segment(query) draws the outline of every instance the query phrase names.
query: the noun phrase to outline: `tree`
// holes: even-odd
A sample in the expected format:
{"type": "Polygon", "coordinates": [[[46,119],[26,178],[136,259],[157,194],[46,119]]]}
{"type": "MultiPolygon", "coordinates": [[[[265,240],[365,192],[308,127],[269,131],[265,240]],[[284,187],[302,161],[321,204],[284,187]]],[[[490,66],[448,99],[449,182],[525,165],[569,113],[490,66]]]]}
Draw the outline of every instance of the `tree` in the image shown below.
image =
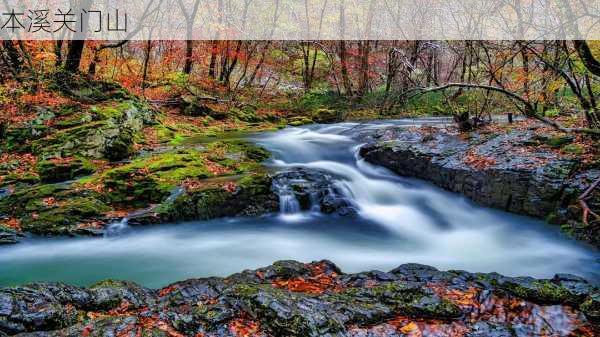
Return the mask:
{"type": "Polygon", "coordinates": [[[186,45],[185,60],[183,72],[186,74],[190,74],[192,70],[193,64],[193,49],[194,45],[193,36],[193,27],[200,3],[200,0],[194,0],[192,10],[188,12],[188,8],[183,0],[177,0],[178,4],[183,15],[186,23],[186,45]]]}

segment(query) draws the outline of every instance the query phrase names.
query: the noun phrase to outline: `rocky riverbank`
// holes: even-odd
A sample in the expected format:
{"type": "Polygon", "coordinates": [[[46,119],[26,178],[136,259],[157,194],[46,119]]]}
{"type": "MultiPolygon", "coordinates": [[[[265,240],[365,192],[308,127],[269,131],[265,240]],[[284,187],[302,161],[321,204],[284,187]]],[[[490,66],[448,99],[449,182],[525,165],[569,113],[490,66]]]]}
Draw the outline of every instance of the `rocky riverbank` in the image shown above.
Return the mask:
{"type": "MultiPolygon", "coordinates": [[[[369,143],[361,148],[360,153],[368,162],[386,167],[400,175],[422,179],[448,190],[459,193],[483,205],[521,214],[537,217],[562,226],[562,230],[578,239],[587,241],[600,247],[599,223],[592,218],[588,224],[583,223],[582,211],[578,199],[593,182],[600,178],[600,167],[597,162],[584,164],[581,158],[582,146],[575,143],[573,136],[552,133],[537,124],[523,128],[508,128],[491,132],[480,131],[467,134],[459,134],[452,129],[440,127],[407,128],[385,128],[364,136],[369,143]]],[[[594,209],[600,208],[600,190],[595,190],[587,203],[594,209]]]]}
{"type": "Polygon", "coordinates": [[[414,336],[418,335],[455,336],[593,336],[599,332],[600,306],[599,290],[582,279],[571,275],[558,275],[548,280],[506,277],[498,274],[474,274],[463,271],[440,271],[424,265],[405,264],[389,272],[373,271],[347,275],[328,260],[306,264],[293,261],[279,261],[268,267],[246,271],[223,278],[192,279],[172,284],[161,289],[148,289],[131,282],[103,281],[86,288],[57,284],[36,284],[0,289],[0,336],[233,336],[414,336]]]}
{"type": "Polygon", "coordinates": [[[173,111],[160,110],[114,83],[98,82],[72,75],[57,73],[44,81],[37,95],[54,98],[42,101],[22,102],[17,116],[3,132],[0,149],[0,244],[16,243],[26,234],[50,236],[102,235],[110,224],[125,217],[136,216],[138,224],[155,222],[213,218],[221,216],[255,215],[277,210],[277,201],[270,189],[271,180],[260,163],[270,156],[265,150],[228,134],[282,127],[291,121],[280,120],[275,116],[260,116],[253,110],[246,109],[243,116],[232,113],[218,120],[209,114],[188,116],[180,112],[189,110],[185,99],[180,108],[173,111]]]}

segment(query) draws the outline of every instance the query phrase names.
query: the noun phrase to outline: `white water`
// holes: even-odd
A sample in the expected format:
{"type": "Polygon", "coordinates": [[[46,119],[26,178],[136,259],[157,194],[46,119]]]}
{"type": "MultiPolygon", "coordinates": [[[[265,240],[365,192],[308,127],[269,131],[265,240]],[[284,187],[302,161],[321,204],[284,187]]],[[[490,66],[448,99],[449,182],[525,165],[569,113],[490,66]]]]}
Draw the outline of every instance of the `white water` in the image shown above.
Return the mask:
{"type": "MultiPolygon", "coordinates": [[[[106,278],[130,279],[151,286],[161,286],[184,278],[222,275],[267,265],[278,259],[295,259],[303,261],[330,259],[348,273],[374,269],[389,270],[403,263],[414,262],[432,265],[441,269],[461,269],[484,272],[494,271],[509,275],[528,275],[538,277],[550,277],[559,272],[579,274],[596,281],[600,279],[598,253],[562,236],[557,228],[536,220],[478,206],[455,194],[446,192],[420,181],[398,177],[384,169],[362,161],[356,154],[360,145],[350,137],[360,130],[380,127],[379,123],[359,125],[349,123],[329,126],[313,126],[305,128],[292,128],[257,136],[255,140],[273,152],[274,157],[270,164],[276,169],[303,167],[328,171],[335,176],[335,185],[355,202],[359,215],[343,217],[315,212],[299,212],[298,200],[283,186],[278,187],[282,201],[281,214],[256,218],[225,219],[143,228],[130,228],[122,235],[99,238],[67,239],[31,239],[12,247],[0,247],[0,286],[31,281],[62,281],[79,284],[87,284],[106,278]]],[[[115,224],[117,229],[124,229],[126,224],[115,224]]]]}
{"type": "Polygon", "coordinates": [[[116,236],[121,235],[130,230],[130,228],[128,224],[129,220],[129,218],[125,217],[119,221],[116,222],[108,225],[106,228],[104,235],[106,237],[112,237],[116,236]]]}

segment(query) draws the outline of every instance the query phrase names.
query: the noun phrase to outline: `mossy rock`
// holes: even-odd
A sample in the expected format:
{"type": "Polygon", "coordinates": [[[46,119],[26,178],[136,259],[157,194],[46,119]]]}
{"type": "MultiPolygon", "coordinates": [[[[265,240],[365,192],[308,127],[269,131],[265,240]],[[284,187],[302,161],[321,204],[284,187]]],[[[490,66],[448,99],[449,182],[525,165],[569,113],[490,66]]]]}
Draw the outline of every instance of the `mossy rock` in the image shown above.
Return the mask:
{"type": "Polygon", "coordinates": [[[36,184],[40,182],[40,177],[37,173],[29,171],[25,171],[23,172],[14,172],[3,176],[3,180],[0,184],[0,186],[17,185],[15,186],[28,185],[32,185],[36,184]]]}
{"type": "Polygon", "coordinates": [[[101,178],[105,187],[109,190],[108,197],[112,202],[121,204],[131,202],[144,204],[148,202],[156,203],[161,201],[169,194],[171,189],[184,180],[190,178],[208,178],[211,174],[207,169],[201,155],[198,151],[190,149],[164,153],[135,160],[128,164],[105,172],[101,178]]]}
{"type": "Polygon", "coordinates": [[[14,229],[5,225],[0,222],[0,245],[10,244],[14,244],[18,242],[19,241],[20,233],[19,233],[14,229]]]}
{"type": "Polygon", "coordinates": [[[134,98],[121,85],[115,82],[100,81],[94,80],[80,74],[63,71],[59,71],[52,74],[49,89],[58,91],[67,96],[84,103],[95,103],[110,100],[121,100],[134,98]]]}
{"type": "Polygon", "coordinates": [[[263,121],[264,119],[257,115],[256,108],[247,105],[241,108],[234,107],[230,110],[230,114],[240,121],[250,123],[258,123],[263,121]]]}
{"type": "Polygon", "coordinates": [[[44,124],[36,125],[38,124],[25,124],[27,125],[16,127],[11,127],[6,130],[4,148],[8,151],[21,152],[25,152],[29,151],[31,142],[42,138],[48,135],[52,130],[44,124]]]}
{"type": "Polygon", "coordinates": [[[309,124],[313,124],[314,122],[313,120],[307,117],[293,117],[288,123],[288,125],[297,127],[298,126],[306,125],[309,124]]]}
{"type": "Polygon", "coordinates": [[[51,197],[62,192],[70,190],[68,186],[63,184],[49,184],[47,185],[40,185],[15,191],[14,193],[7,197],[0,199],[0,213],[9,214],[17,216],[20,216],[32,211],[38,210],[38,203],[41,199],[51,197]]]}
{"type": "Polygon", "coordinates": [[[127,158],[131,156],[134,152],[134,138],[135,134],[134,131],[129,128],[125,127],[121,127],[116,135],[112,137],[106,139],[104,146],[104,157],[112,161],[119,161],[127,158]]]}
{"type": "Polygon", "coordinates": [[[340,115],[338,111],[332,109],[324,108],[320,108],[313,112],[311,117],[314,122],[321,123],[334,123],[339,121],[340,119],[340,115]]]}
{"type": "Polygon", "coordinates": [[[182,99],[181,108],[182,114],[193,117],[206,116],[212,115],[214,112],[211,108],[206,105],[201,103],[199,99],[193,96],[189,95],[185,95],[180,99],[182,99]]]}
{"type": "Polygon", "coordinates": [[[520,277],[516,278],[513,278],[499,282],[492,282],[498,287],[524,299],[530,300],[536,303],[547,304],[577,303],[578,301],[577,297],[572,294],[564,287],[555,283],[550,280],[536,280],[525,277],[520,277]]]}
{"type": "Polygon", "coordinates": [[[128,100],[120,102],[106,102],[100,105],[93,106],[87,113],[93,115],[93,120],[82,124],[78,122],[72,127],[64,128],[48,134],[42,139],[37,139],[31,143],[31,151],[44,159],[56,157],[66,157],[77,156],[100,159],[119,160],[129,157],[133,151],[134,139],[144,126],[155,124],[155,112],[144,104],[134,100],[128,100]]]}
{"type": "Polygon", "coordinates": [[[579,144],[570,144],[562,147],[562,150],[567,153],[576,155],[580,155],[584,153],[584,151],[585,151],[583,146],[579,144]]]}
{"type": "Polygon", "coordinates": [[[74,127],[82,125],[93,121],[93,117],[91,114],[87,113],[81,113],[66,119],[60,120],[54,123],[54,127],[58,129],[65,129],[74,127]]]}
{"type": "Polygon", "coordinates": [[[239,178],[232,177],[228,180],[221,180],[217,182],[208,182],[201,188],[186,192],[180,195],[173,200],[165,203],[156,208],[151,216],[143,216],[132,220],[133,223],[144,224],[171,221],[205,220],[222,217],[245,216],[256,216],[275,211],[279,208],[277,198],[271,190],[271,179],[268,175],[261,173],[252,173],[239,178]],[[227,184],[233,184],[236,189],[223,188],[227,184]]]}
{"type": "Polygon", "coordinates": [[[95,220],[103,217],[105,213],[111,210],[111,208],[98,199],[89,197],[74,197],[66,200],[53,207],[33,212],[22,218],[21,226],[23,230],[31,233],[43,235],[67,235],[76,233],[79,225],[86,222],[95,220]]]}
{"type": "Polygon", "coordinates": [[[596,324],[600,324],[600,292],[596,291],[598,292],[593,293],[582,303],[580,307],[581,311],[585,314],[588,319],[596,324]]]}
{"type": "Polygon", "coordinates": [[[59,182],[73,179],[77,177],[92,174],[95,170],[93,164],[88,160],[83,158],[75,157],[76,158],[64,159],[53,159],[41,161],[37,163],[36,168],[42,182],[47,183],[59,182]]]}
{"type": "Polygon", "coordinates": [[[33,153],[39,156],[43,159],[57,157],[70,157],[76,155],[101,159],[104,154],[104,147],[107,139],[115,137],[119,134],[119,128],[116,124],[106,121],[97,121],[90,123],[59,131],[43,139],[39,140],[33,142],[31,148],[33,153]]]}

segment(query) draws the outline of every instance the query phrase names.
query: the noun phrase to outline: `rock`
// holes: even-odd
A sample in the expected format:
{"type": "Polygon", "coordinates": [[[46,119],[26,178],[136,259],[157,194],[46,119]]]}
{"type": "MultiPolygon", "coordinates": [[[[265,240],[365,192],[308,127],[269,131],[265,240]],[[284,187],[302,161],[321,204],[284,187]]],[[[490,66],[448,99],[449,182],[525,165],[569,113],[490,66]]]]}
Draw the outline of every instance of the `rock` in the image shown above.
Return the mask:
{"type": "Polygon", "coordinates": [[[43,235],[76,235],[79,231],[78,226],[85,223],[97,221],[104,217],[104,212],[108,212],[111,208],[104,203],[100,194],[94,191],[71,189],[70,184],[47,184],[28,188],[17,191],[7,198],[0,199],[0,213],[4,213],[20,219],[22,231],[43,235]]]}
{"type": "Polygon", "coordinates": [[[330,174],[322,171],[300,168],[277,173],[273,178],[273,191],[279,195],[289,193],[293,194],[298,201],[302,210],[318,210],[327,214],[336,213],[340,215],[350,215],[356,213],[356,207],[350,198],[346,198],[340,188],[335,185],[330,174]]]}
{"type": "Polygon", "coordinates": [[[342,116],[340,112],[332,109],[324,108],[320,108],[318,109],[312,113],[311,120],[317,123],[333,123],[338,122],[342,120],[342,116]]]}
{"type": "Polygon", "coordinates": [[[427,180],[442,188],[462,194],[480,204],[512,212],[546,219],[554,223],[569,224],[570,232],[578,238],[586,240],[596,245],[600,243],[591,228],[578,229],[577,223],[581,221],[581,215],[569,210],[577,203],[577,198],[600,173],[596,169],[574,175],[578,167],[578,161],[569,157],[563,156],[542,147],[523,147],[539,141],[536,134],[530,130],[524,131],[514,130],[507,133],[491,136],[472,132],[468,140],[463,139],[443,128],[417,129],[388,128],[371,135],[369,143],[361,148],[360,153],[368,162],[383,166],[401,175],[427,180]]]}
{"type": "Polygon", "coordinates": [[[116,135],[112,137],[106,139],[104,146],[104,157],[112,161],[119,161],[128,158],[134,151],[133,147],[134,143],[133,139],[134,135],[134,131],[126,127],[121,127],[116,135]]]}
{"type": "Polygon", "coordinates": [[[75,235],[79,233],[86,233],[80,231],[78,227],[86,223],[96,221],[103,218],[105,213],[112,209],[99,199],[90,197],[73,197],[58,205],[50,206],[35,213],[22,217],[21,226],[24,231],[40,235],[75,235]]]}
{"type": "Polygon", "coordinates": [[[230,185],[219,184],[185,192],[170,201],[163,204],[149,213],[130,219],[130,225],[139,225],[175,221],[205,220],[222,217],[249,216],[257,216],[277,210],[278,204],[276,197],[270,190],[271,178],[264,174],[249,174],[237,180],[230,181],[230,185]],[[230,190],[227,186],[235,186],[235,190],[230,190]]]}
{"type": "Polygon", "coordinates": [[[212,116],[214,119],[214,111],[206,105],[201,103],[195,96],[185,95],[182,98],[181,110],[184,115],[195,117],[204,116],[212,116]]]}
{"type": "Polygon", "coordinates": [[[15,230],[9,227],[0,224],[0,245],[13,244],[18,243],[19,239],[21,236],[21,234],[15,230]]]}
{"type": "MultiPolygon", "coordinates": [[[[597,327],[591,320],[597,312],[597,288],[592,289],[570,307],[561,305],[543,306],[478,281],[475,274],[438,271],[428,266],[409,264],[394,269],[394,273],[375,271],[345,275],[330,261],[304,263],[293,261],[279,261],[268,267],[245,271],[223,278],[214,277],[177,282],[155,291],[130,282],[106,280],[84,289],[58,283],[38,284],[0,289],[0,335],[17,336],[112,336],[116,335],[167,336],[235,336],[241,334],[255,336],[381,336],[404,336],[418,329],[423,335],[462,335],[474,337],[493,336],[533,335],[543,326],[562,335],[590,336],[597,327]],[[461,278],[447,278],[451,275],[464,274],[461,278]]],[[[511,279],[497,274],[477,274],[483,279],[511,279]]],[[[554,280],[573,282],[585,281],[562,275],[554,280]]]]}
{"type": "Polygon", "coordinates": [[[36,169],[42,182],[47,183],[54,183],[73,179],[77,177],[88,175],[93,173],[95,170],[91,162],[83,158],[55,158],[38,162],[36,166],[36,169]]]}
{"type": "Polygon", "coordinates": [[[596,289],[581,305],[581,310],[589,320],[597,324],[600,324],[600,292],[596,289]]]}
{"type": "Polygon", "coordinates": [[[58,71],[53,74],[49,89],[58,90],[63,94],[84,103],[91,104],[111,100],[122,100],[131,98],[131,95],[119,84],[115,82],[98,81],[89,78],[80,74],[63,71],[58,71]]]}
{"type": "Polygon", "coordinates": [[[94,106],[90,109],[96,117],[94,121],[70,128],[55,131],[43,139],[34,140],[31,144],[31,149],[34,154],[44,159],[60,157],[64,158],[75,156],[98,159],[104,158],[118,160],[128,157],[132,151],[133,139],[136,133],[141,131],[144,125],[152,124],[154,119],[154,112],[142,103],[132,100],[131,101],[102,103],[105,105],[94,106]]]}

